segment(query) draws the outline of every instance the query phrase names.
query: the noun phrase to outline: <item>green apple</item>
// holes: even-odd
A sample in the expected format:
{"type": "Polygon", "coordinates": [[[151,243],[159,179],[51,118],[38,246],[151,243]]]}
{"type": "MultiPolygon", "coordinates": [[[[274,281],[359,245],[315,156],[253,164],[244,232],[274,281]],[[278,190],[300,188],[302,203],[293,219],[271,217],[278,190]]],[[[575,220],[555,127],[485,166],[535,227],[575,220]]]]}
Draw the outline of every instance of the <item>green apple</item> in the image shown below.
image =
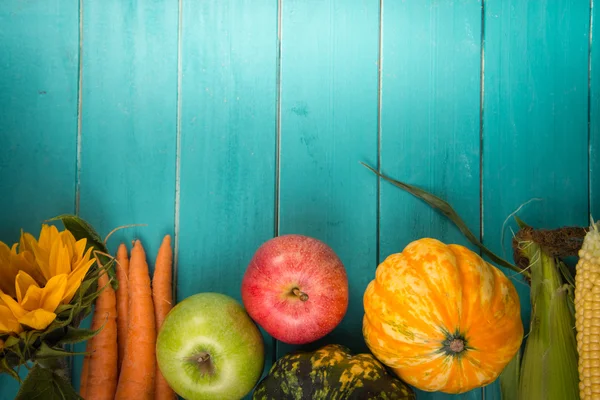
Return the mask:
{"type": "Polygon", "coordinates": [[[169,312],[157,336],[156,351],[158,366],[162,374],[168,383],[177,394],[187,400],[228,400],[241,399],[252,390],[262,375],[265,359],[265,352],[263,338],[256,324],[250,318],[241,304],[231,297],[217,293],[200,293],[184,299],[169,312]]]}

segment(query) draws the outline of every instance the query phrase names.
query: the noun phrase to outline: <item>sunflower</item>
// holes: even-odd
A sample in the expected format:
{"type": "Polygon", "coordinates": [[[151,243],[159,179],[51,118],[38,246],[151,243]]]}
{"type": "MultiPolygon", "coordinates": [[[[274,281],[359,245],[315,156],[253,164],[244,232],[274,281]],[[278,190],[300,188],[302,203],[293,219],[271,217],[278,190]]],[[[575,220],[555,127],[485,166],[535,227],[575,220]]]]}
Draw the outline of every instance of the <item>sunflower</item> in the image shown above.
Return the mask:
{"type": "Polygon", "coordinates": [[[51,324],[56,317],[55,311],[59,305],[69,303],[77,291],[89,269],[94,263],[91,246],[86,252],[87,239],[82,239],[77,241],[69,230],[59,232],[53,225],[42,225],[38,241],[30,234],[22,232],[20,242],[10,248],[0,241],[0,333],[18,333],[28,329],[43,330],[51,324]]]}

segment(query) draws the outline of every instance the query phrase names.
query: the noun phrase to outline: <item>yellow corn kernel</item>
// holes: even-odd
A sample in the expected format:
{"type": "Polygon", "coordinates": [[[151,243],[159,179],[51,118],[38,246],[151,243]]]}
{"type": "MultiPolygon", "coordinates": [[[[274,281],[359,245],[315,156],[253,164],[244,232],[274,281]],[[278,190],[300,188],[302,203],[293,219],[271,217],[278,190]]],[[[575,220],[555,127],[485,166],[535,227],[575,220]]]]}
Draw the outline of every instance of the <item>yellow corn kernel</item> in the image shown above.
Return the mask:
{"type": "Polygon", "coordinates": [[[575,288],[574,298],[575,304],[575,315],[577,334],[577,348],[579,356],[578,362],[580,399],[600,399],[600,260],[600,220],[596,223],[592,225],[585,237],[579,253],[579,260],[576,267],[575,288]]]}

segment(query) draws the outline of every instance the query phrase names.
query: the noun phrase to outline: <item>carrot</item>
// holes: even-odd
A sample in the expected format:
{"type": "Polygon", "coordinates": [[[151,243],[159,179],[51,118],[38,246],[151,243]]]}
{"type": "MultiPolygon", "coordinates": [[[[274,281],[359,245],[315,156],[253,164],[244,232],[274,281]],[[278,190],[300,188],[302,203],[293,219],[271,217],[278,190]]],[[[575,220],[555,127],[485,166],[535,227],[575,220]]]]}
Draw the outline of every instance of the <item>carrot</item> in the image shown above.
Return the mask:
{"type": "MultiPolygon", "coordinates": [[[[172,290],[172,262],[173,258],[170,235],[166,235],[163,240],[158,252],[156,260],[152,284],[152,292],[155,309],[156,329],[157,335],[166,316],[171,309],[173,301],[172,290]]],[[[175,399],[175,393],[164,378],[157,364],[156,373],[155,396],[157,400],[175,399]]]]}
{"type": "Polygon", "coordinates": [[[129,278],[128,327],[124,356],[119,378],[115,400],[150,400],[154,399],[156,363],[155,347],[156,341],[156,333],[154,307],[152,299],[151,285],[148,266],[144,249],[140,241],[137,239],[131,251],[129,270],[129,278]]]}
{"type": "Polygon", "coordinates": [[[93,338],[89,338],[86,344],[86,351],[85,349],[86,354],[84,357],[81,371],[80,382],[80,389],[79,394],[82,398],[87,399],[87,382],[89,370],[89,366],[90,354],[92,350],[92,344],[93,338]]]}
{"type": "Polygon", "coordinates": [[[117,333],[118,355],[118,370],[120,370],[123,358],[127,333],[128,313],[128,274],[129,266],[128,251],[125,244],[121,243],[117,252],[117,257],[116,276],[119,283],[119,286],[116,292],[117,308],[117,333]]]}
{"type": "Polygon", "coordinates": [[[91,347],[91,354],[88,367],[85,393],[87,398],[95,400],[113,400],[115,393],[118,379],[117,368],[118,357],[117,344],[116,300],[115,293],[109,283],[108,274],[104,273],[98,278],[98,288],[103,290],[98,297],[96,301],[95,311],[92,320],[92,329],[95,330],[102,328],[98,334],[92,338],[91,347]]]}

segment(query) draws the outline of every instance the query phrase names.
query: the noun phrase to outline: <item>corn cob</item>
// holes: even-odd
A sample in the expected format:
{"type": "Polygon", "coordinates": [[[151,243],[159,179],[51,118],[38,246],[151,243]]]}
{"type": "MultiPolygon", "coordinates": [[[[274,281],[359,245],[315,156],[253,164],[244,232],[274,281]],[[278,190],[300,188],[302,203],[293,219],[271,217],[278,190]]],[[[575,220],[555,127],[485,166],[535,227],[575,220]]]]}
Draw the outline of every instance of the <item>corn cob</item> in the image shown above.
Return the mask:
{"type": "Polygon", "coordinates": [[[600,231],[600,220],[597,224],[592,223],[591,228],[584,238],[583,245],[579,252],[579,260],[576,267],[575,290],[575,299],[577,342],[577,348],[579,356],[578,366],[580,398],[584,400],[589,399],[600,399],[600,231]]]}

